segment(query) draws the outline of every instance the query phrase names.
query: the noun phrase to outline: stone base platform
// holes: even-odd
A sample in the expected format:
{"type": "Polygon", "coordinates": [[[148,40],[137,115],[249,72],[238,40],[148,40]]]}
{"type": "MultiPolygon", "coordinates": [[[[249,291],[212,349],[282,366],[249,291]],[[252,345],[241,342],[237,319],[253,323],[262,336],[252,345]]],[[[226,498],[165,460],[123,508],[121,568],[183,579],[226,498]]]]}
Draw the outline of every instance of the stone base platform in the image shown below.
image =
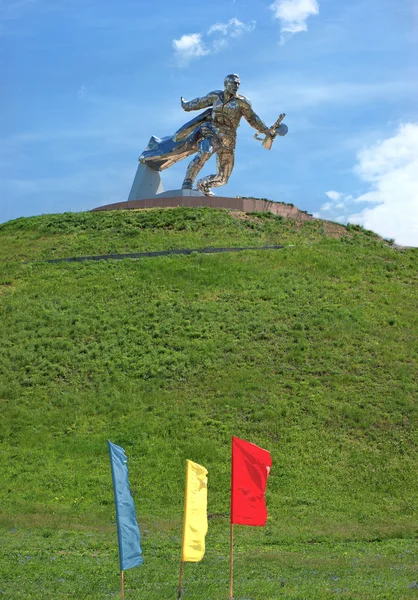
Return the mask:
{"type": "Polygon", "coordinates": [[[162,194],[153,198],[136,200],[130,200],[106,205],[93,209],[93,211],[112,210],[142,209],[176,207],[203,207],[221,208],[246,212],[269,212],[273,214],[300,221],[314,220],[313,216],[305,212],[301,211],[296,207],[292,205],[260,199],[239,197],[201,196],[174,196],[162,197],[162,194]]]}

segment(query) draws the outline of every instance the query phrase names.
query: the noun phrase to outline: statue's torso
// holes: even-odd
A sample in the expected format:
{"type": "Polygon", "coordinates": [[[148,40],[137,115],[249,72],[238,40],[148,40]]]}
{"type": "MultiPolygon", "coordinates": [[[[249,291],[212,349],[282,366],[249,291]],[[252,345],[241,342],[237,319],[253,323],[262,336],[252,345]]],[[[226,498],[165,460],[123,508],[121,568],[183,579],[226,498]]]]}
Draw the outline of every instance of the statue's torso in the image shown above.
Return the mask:
{"type": "Polygon", "coordinates": [[[234,133],[238,127],[242,114],[240,103],[243,101],[238,97],[232,97],[224,103],[224,96],[223,92],[220,92],[213,104],[212,109],[212,121],[215,126],[221,130],[230,130],[230,133],[234,133]]]}

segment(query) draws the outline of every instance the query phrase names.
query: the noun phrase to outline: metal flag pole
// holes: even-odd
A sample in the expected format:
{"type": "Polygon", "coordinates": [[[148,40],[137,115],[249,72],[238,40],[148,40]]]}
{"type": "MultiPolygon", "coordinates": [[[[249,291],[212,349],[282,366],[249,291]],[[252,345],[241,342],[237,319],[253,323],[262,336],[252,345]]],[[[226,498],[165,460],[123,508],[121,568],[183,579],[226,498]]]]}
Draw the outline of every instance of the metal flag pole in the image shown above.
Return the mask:
{"type": "Polygon", "coordinates": [[[120,578],[121,596],[121,600],[123,600],[125,599],[124,590],[124,572],[122,569],[120,572],[120,578]]]}
{"type": "Polygon", "coordinates": [[[182,542],[181,555],[180,568],[179,577],[178,594],[177,598],[180,600],[181,599],[182,589],[183,565],[183,549],[185,536],[186,520],[187,497],[188,493],[188,470],[187,459],[186,461],[186,470],[185,475],[186,479],[185,484],[184,509],[183,521],[182,542]]]}
{"type": "Polygon", "coordinates": [[[230,575],[229,596],[229,600],[233,600],[233,437],[231,440],[231,489],[230,512],[230,575]]]}
{"type": "Polygon", "coordinates": [[[230,526],[230,575],[229,596],[229,600],[234,600],[233,597],[233,525],[231,521],[230,526]]]}
{"type": "Polygon", "coordinates": [[[182,590],[182,585],[183,567],[183,560],[181,560],[180,563],[179,583],[178,587],[178,591],[177,600],[181,600],[182,590]]]}

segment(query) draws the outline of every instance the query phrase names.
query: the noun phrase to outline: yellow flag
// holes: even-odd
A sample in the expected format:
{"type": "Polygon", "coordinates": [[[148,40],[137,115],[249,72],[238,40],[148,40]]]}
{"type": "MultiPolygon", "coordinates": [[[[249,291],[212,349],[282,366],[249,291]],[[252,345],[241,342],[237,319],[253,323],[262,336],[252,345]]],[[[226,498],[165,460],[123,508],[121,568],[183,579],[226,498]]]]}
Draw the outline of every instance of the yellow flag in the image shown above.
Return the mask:
{"type": "Polygon", "coordinates": [[[187,459],[186,464],[186,485],[182,552],[182,561],[187,562],[198,562],[203,558],[205,551],[205,536],[208,530],[207,513],[207,470],[202,466],[187,459]]]}

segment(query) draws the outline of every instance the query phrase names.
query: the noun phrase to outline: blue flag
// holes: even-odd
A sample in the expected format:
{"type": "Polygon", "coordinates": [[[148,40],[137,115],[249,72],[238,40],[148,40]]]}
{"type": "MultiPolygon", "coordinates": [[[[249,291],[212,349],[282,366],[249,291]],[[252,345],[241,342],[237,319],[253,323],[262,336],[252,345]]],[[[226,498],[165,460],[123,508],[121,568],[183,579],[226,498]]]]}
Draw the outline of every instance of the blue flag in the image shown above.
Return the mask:
{"type": "Polygon", "coordinates": [[[136,518],[134,501],[131,494],[128,476],[127,459],[124,449],[114,444],[108,440],[108,445],[110,457],[116,512],[120,565],[120,570],[123,571],[143,564],[142,552],[140,544],[140,533],[136,518]]]}

